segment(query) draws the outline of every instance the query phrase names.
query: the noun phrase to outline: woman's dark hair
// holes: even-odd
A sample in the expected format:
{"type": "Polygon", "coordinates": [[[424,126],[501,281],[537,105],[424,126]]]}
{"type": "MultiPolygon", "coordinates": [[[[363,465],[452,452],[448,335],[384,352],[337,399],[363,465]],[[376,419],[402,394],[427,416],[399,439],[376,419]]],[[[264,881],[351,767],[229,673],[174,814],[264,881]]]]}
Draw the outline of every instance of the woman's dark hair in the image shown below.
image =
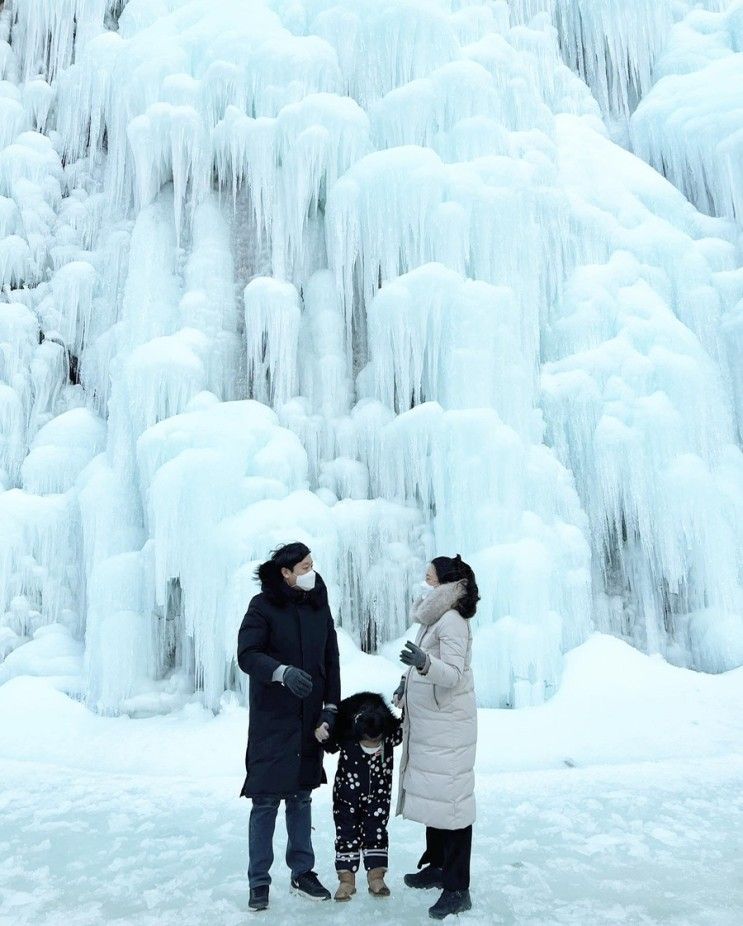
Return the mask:
{"type": "Polygon", "coordinates": [[[294,542],[277,547],[272,553],[270,559],[260,565],[256,571],[256,578],[265,586],[275,585],[278,580],[282,580],[281,569],[286,568],[292,570],[295,566],[309,555],[311,551],[306,545],[300,542],[294,542]]]}
{"type": "Polygon", "coordinates": [[[457,554],[454,558],[442,556],[434,558],[431,563],[435,570],[438,581],[442,584],[460,582],[464,584],[465,592],[463,596],[454,606],[461,616],[468,619],[474,616],[476,612],[477,603],[480,599],[479,592],[474,573],[471,567],[461,559],[461,555],[457,554]]]}

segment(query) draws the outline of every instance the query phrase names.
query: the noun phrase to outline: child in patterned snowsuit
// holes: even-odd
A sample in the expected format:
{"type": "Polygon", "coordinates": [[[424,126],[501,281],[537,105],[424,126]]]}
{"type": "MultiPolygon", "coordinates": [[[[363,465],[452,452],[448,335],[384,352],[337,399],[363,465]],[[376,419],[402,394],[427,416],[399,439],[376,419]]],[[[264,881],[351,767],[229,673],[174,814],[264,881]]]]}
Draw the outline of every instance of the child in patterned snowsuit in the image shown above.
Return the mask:
{"type": "Polygon", "coordinates": [[[378,693],[363,692],[344,699],[339,706],[338,715],[331,737],[324,744],[327,752],[340,752],[333,790],[333,813],[336,831],[336,868],[340,884],[334,898],[339,901],[348,901],[355,892],[355,876],[362,858],[367,872],[369,892],[375,896],[388,896],[390,892],[383,879],[388,866],[388,841],[387,826],[390,809],[393,769],[393,748],[402,742],[402,724],[378,693]]]}

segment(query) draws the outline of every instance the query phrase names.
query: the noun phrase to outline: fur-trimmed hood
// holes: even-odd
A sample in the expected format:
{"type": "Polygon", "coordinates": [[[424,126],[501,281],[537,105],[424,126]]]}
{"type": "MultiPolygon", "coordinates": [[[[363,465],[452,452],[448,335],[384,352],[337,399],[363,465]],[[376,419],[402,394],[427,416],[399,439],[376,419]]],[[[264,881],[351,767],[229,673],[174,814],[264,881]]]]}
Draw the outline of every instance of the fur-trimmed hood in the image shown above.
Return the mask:
{"type": "Polygon", "coordinates": [[[370,707],[381,715],[384,721],[384,737],[394,735],[399,725],[399,720],[385,700],[380,694],[366,691],[355,694],[342,700],[338,709],[338,715],[333,733],[335,739],[339,740],[353,738],[354,719],[358,713],[366,707],[370,707]]]}

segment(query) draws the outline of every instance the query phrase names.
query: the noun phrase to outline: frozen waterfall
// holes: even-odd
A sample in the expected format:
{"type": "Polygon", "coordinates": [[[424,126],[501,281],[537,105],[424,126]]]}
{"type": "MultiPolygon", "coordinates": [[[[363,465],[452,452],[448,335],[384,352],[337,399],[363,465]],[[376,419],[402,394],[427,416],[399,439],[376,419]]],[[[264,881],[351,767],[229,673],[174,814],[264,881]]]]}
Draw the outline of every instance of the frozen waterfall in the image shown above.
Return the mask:
{"type": "Polygon", "coordinates": [[[274,545],[298,538],[308,543],[328,585],[343,644],[385,654],[408,631],[408,607],[428,557],[461,552],[477,572],[483,599],[473,628],[479,703],[485,706],[537,705],[559,687],[563,654],[598,627],[683,666],[716,673],[743,663],[743,108],[743,0],[156,0],[4,0],[0,18],[0,683],[18,673],[49,674],[96,711],[133,714],[170,710],[196,694],[214,711],[243,681],[234,664],[235,633],[255,587],[254,568],[274,545]]]}

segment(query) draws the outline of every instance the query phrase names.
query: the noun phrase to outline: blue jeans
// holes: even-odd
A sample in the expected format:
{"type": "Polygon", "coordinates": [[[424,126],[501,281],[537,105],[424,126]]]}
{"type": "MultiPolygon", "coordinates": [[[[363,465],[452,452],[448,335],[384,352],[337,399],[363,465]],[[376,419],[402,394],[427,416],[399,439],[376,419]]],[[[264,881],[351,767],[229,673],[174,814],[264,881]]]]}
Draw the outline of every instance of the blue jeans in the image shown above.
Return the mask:
{"type": "MultiPolygon", "coordinates": [[[[281,798],[276,796],[258,796],[253,798],[249,822],[249,861],[248,876],[250,888],[271,884],[271,878],[269,872],[274,859],[273,838],[277,813],[281,798]]],[[[293,878],[313,869],[315,860],[311,839],[311,790],[297,792],[285,799],[285,812],[287,835],[286,861],[293,878]]]]}

